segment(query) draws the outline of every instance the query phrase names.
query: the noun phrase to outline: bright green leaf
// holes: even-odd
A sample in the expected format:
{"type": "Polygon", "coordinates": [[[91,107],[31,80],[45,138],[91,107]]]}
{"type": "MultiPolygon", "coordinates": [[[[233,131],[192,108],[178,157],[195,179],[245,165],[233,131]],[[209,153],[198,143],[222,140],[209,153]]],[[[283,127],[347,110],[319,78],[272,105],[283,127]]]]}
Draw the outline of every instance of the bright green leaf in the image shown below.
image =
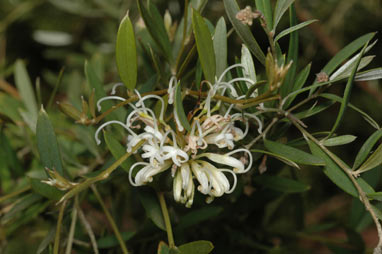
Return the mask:
{"type": "MultiPolygon", "coordinates": [[[[295,82],[294,81],[293,91],[297,91],[301,89],[305,83],[309,75],[311,66],[311,63],[309,63],[297,76],[295,82]]],[[[284,108],[285,107],[286,109],[295,98],[297,94],[293,95],[292,95],[286,100],[284,108]]]]}
{"type": "Polygon", "coordinates": [[[293,193],[304,192],[310,189],[310,186],[302,182],[287,178],[278,176],[262,175],[254,177],[254,182],[267,188],[285,193],[293,193]]]}
{"type": "Polygon", "coordinates": [[[251,149],[251,152],[257,153],[264,154],[271,156],[281,161],[290,166],[294,167],[298,169],[300,169],[300,168],[297,163],[296,163],[288,158],[278,154],[270,152],[264,150],[256,149],[251,149]]]}
{"type": "Polygon", "coordinates": [[[196,41],[197,49],[200,61],[203,71],[205,77],[209,82],[214,83],[215,79],[216,71],[216,64],[215,59],[214,48],[212,39],[211,34],[205,21],[201,15],[195,10],[193,10],[192,22],[194,35],[196,41]]]}
{"type": "Polygon", "coordinates": [[[134,90],[137,80],[137,53],[136,49],[135,36],[132,24],[127,13],[125,17],[122,20],[119,27],[117,35],[116,48],[116,58],[118,70],[120,77],[122,81],[129,90],[134,90]]]}
{"type": "Polygon", "coordinates": [[[40,156],[41,163],[44,167],[52,170],[56,170],[60,175],[64,176],[64,169],[62,163],[61,155],[54,130],[52,125],[47,114],[43,108],[42,108],[40,112],[38,117],[36,130],[37,142],[37,146],[40,156]]]}

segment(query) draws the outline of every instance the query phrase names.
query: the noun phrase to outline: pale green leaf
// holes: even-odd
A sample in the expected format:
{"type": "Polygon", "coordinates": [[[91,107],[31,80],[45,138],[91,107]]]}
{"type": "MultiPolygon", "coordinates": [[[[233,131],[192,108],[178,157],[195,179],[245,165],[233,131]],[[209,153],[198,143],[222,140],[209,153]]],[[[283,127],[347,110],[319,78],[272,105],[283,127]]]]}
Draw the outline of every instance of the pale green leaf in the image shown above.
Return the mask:
{"type": "Polygon", "coordinates": [[[380,144],[377,148],[369,157],[357,170],[358,173],[361,173],[372,169],[382,164],[382,144],[380,144]]]}
{"type": "Polygon", "coordinates": [[[365,71],[357,74],[355,78],[356,81],[364,81],[373,80],[382,79],[382,68],[380,67],[381,68],[377,68],[365,71]]]}
{"type": "Polygon", "coordinates": [[[347,144],[352,142],[358,137],[351,135],[344,135],[336,137],[335,137],[323,140],[322,143],[325,146],[335,146],[347,144]]]}
{"type": "MultiPolygon", "coordinates": [[[[225,21],[223,17],[221,17],[217,23],[213,39],[213,47],[215,52],[216,72],[216,76],[219,77],[227,67],[227,51],[228,53],[227,46],[227,30],[225,21]]],[[[223,80],[224,82],[224,77],[223,80]]]]}

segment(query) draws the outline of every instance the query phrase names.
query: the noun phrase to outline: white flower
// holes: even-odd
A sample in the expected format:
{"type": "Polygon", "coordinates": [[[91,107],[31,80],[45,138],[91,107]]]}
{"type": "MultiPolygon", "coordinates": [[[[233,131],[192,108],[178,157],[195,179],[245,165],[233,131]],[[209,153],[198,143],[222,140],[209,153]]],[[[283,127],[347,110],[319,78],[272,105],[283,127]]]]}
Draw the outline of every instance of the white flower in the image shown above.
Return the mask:
{"type": "Polygon", "coordinates": [[[216,163],[221,164],[232,167],[234,172],[237,173],[244,173],[248,172],[251,168],[252,164],[252,155],[249,151],[249,150],[242,148],[241,148],[230,152],[223,155],[214,153],[204,153],[197,156],[197,158],[206,157],[212,161],[216,163]],[[249,158],[248,165],[245,169],[245,165],[242,160],[236,159],[230,155],[234,154],[238,152],[245,152],[248,156],[249,158]]]}
{"type": "Polygon", "coordinates": [[[175,201],[182,203],[186,205],[186,207],[191,207],[193,201],[195,189],[193,181],[192,173],[191,172],[189,163],[185,163],[181,165],[180,170],[177,170],[173,183],[173,192],[175,201]]]}
{"type": "Polygon", "coordinates": [[[129,179],[130,183],[134,186],[140,186],[148,183],[153,181],[153,176],[158,174],[166,170],[170,167],[172,163],[170,161],[166,161],[162,164],[157,165],[159,166],[153,166],[149,163],[143,162],[138,162],[132,165],[129,172],[129,179]],[[135,180],[132,179],[132,174],[135,168],[136,167],[141,165],[145,166],[139,170],[135,177],[135,180]]]}

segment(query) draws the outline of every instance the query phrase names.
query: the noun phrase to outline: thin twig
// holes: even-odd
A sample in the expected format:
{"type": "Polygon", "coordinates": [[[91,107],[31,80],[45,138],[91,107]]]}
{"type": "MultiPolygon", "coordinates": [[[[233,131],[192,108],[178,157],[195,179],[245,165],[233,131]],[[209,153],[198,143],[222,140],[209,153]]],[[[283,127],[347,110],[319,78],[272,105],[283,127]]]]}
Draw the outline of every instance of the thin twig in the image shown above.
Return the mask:
{"type": "Polygon", "coordinates": [[[75,206],[78,211],[78,215],[81,222],[87,232],[89,236],[94,253],[95,254],[99,254],[98,248],[95,236],[93,231],[82,210],[79,205],[78,198],[75,198],[75,206]]]}
{"type": "Polygon", "coordinates": [[[77,216],[77,209],[75,205],[73,208],[72,215],[72,219],[69,232],[67,244],[65,254],[71,254],[73,241],[74,239],[74,235],[76,226],[77,216]]]}
{"type": "Polygon", "coordinates": [[[378,254],[382,253],[382,228],[380,223],[372,207],[366,194],[361,187],[357,181],[351,169],[349,168],[340,160],[329,150],[319,141],[312,135],[307,131],[297,122],[290,115],[286,115],[290,120],[295,127],[299,129],[302,134],[311,140],[317,145],[337,164],[350,179],[357,190],[359,194],[360,199],[365,206],[366,210],[368,210],[376,226],[378,233],[379,241],[377,245],[374,250],[374,254],[378,254]]]}
{"type": "Polygon", "coordinates": [[[64,201],[61,205],[60,207],[59,214],[57,222],[56,232],[53,251],[54,254],[58,254],[59,252],[60,235],[61,231],[62,224],[64,212],[66,205],[66,201],[64,201]]]}
{"type": "Polygon", "coordinates": [[[175,246],[175,244],[172,230],[171,223],[168,211],[163,192],[157,192],[157,194],[160,204],[162,211],[163,216],[166,228],[168,239],[169,246],[170,248],[174,248],[175,246]]]}
{"type": "Polygon", "coordinates": [[[15,191],[9,194],[5,195],[2,197],[0,197],[0,203],[1,203],[20,194],[30,190],[31,188],[31,186],[26,186],[28,187],[25,187],[21,189],[15,191]]]}
{"type": "Polygon", "coordinates": [[[110,224],[119,243],[123,253],[126,254],[128,254],[128,251],[124,241],[122,238],[121,234],[115,222],[104,203],[98,191],[95,186],[96,185],[92,185],[91,188],[93,191],[105,214],[110,224]]]}

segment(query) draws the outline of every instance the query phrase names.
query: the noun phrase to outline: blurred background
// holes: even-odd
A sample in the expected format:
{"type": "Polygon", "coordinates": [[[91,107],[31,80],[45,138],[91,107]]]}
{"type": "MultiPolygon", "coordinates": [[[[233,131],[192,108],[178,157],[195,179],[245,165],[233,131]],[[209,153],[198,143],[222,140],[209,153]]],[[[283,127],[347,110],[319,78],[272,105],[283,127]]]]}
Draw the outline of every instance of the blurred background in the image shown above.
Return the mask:
{"type": "MultiPolygon", "coordinates": [[[[46,105],[55,87],[62,71],[62,79],[53,101],[68,101],[79,108],[81,104],[80,95],[88,94],[84,72],[84,62],[89,59],[96,68],[98,74],[108,90],[119,79],[114,58],[116,34],[120,20],[128,10],[137,31],[142,23],[139,19],[136,2],[131,0],[0,0],[0,129],[7,132],[6,107],[13,105],[3,98],[5,93],[18,101],[19,95],[14,85],[14,64],[17,59],[23,59],[33,84],[39,83],[37,91],[39,101],[46,105]]],[[[320,21],[300,30],[298,71],[312,61],[312,73],[318,73],[334,54],[349,43],[364,34],[371,32],[378,32],[375,38],[381,38],[382,18],[382,1],[376,0],[296,0],[296,10],[300,23],[313,18],[320,21]]],[[[260,236],[262,231],[260,217],[248,217],[248,211],[255,211],[259,207],[249,202],[255,202],[250,196],[244,198],[235,211],[228,210],[217,220],[211,220],[189,230],[179,240],[206,239],[211,240],[216,246],[214,253],[262,253],[261,246],[250,240],[256,237],[275,246],[282,245],[288,240],[288,236],[279,237],[277,230],[288,226],[287,215],[294,212],[285,208],[284,220],[277,220],[277,225],[272,234],[260,236]],[[231,212],[236,218],[227,218],[231,212]],[[227,243],[234,247],[228,251],[227,243]],[[258,233],[250,232],[255,227],[258,233]],[[217,226],[216,222],[227,222],[217,226]]],[[[309,223],[338,221],[341,225],[348,209],[357,205],[355,201],[343,194],[316,169],[309,173],[300,172],[302,177],[312,186],[308,203],[308,211],[303,220],[309,223]]],[[[372,116],[378,123],[382,123],[382,91],[381,80],[357,83],[351,97],[351,102],[372,116]]],[[[340,153],[346,161],[352,161],[360,146],[373,131],[359,116],[350,110],[339,134],[351,134],[357,136],[357,141],[345,149],[337,148],[333,151],[340,153]]],[[[36,231],[34,235],[28,235],[36,225],[27,224],[18,229],[19,233],[6,240],[15,248],[8,248],[7,253],[35,253],[35,249],[45,232],[36,231]],[[31,249],[19,247],[21,238],[30,243],[31,249]]],[[[168,0],[151,0],[156,4],[162,16],[168,9],[174,22],[180,19],[184,6],[184,1],[168,0]]],[[[338,107],[330,107],[334,114],[325,114],[307,121],[309,128],[326,131],[337,111],[338,107]]],[[[225,13],[222,1],[210,0],[203,13],[213,24],[225,13]]],[[[305,236],[293,243],[310,249],[315,248],[317,252],[305,253],[330,253],[325,242],[305,236]]],[[[234,56],[240,56],[241,41],[234,33],[229,39],[229,64],[234,64],[234,56]]],[[[33,158],[21,156],[24,151],[18,148],[22,142],[10,139],[10,143],[22,158],[20,167],[33,167],[33,158]]],[[[376,236],[374,228],[367,225],[361,231],[367,246],[375,246],[376,236]]],[[[368,53],[377,57],[370,65],[368,69],[382,66],[382,52],[381,41],[368,53]]],[[[267,46],[267,40],[259,25],[255,24],[251,29],[265,52],[267,46]]],[[[137,250],[145,244],[150,245],[150,241],[161,239],[162,235],[151,237],[145,235],[133,246],[137,250]]],[[[325,238],[346,238],[344,229],[325,231],[325,238]]],[[[286,37],[280,40],[281,48],[286,51],[290,40],[286,37]]],[[[66,132],[64,125],[55,124],[56,133],[66,132]]],[[[331,92],[341,95],[342,86],[333,86],[331,92]]],[[[280,29],[288,26],[288,17],[283,17],[280,29]]],[[[254,1],[238,1],[240,6],[253,5],[254,1]]],[[[0,195],[7,190],[7,183],[3,181],[0,190],[0,195]]],[[[288,252],[273,252],[276,253],[295,253],[292,245],[288,252]]],[[[380,173],[375,183],[380,186],[380,173]]],[[[51,110],[57,112],[57,106],[53,104],[51,110]]],[[[232,27],[227,18],[228,30],[232,27]]],[[[309,78],[312,82],[316,76],[311,75],[309,78]]],[[[154,253],[149,251],[145,252],[136,251],[136,253],[154,253]]],[[[138,36],[138,41],[145,39],[138,36]]],[[[145,76],[138,79],[145,80],[145,76]]]]}

